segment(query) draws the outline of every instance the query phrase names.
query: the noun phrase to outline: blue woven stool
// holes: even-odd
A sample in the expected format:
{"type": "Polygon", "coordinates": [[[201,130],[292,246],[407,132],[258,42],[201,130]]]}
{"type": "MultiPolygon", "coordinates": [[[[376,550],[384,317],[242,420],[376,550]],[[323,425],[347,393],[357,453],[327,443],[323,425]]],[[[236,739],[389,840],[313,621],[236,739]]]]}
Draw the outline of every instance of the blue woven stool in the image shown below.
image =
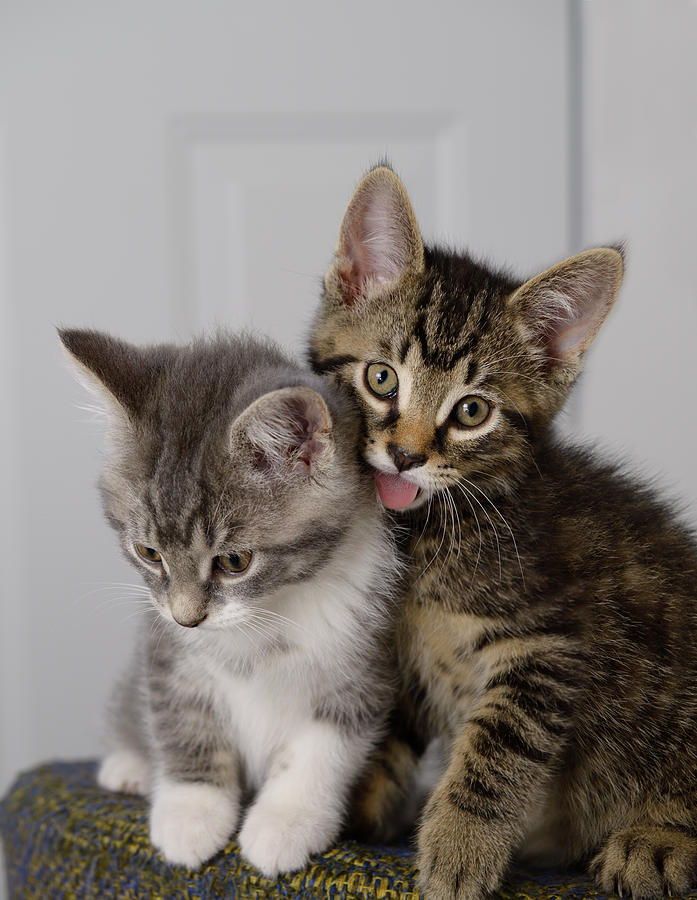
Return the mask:
{"type": "MultiPolygon", "coordinates": [[[[241,858],[235,841],[197,872],[168,865],[148,841],[147,803],[141,798],[106,792],[96,786],[94,762],[47,764],[20,776],[0,805],[0,832],[4,843],[10,900],[105,900],[109,898],[179,900],[195,898],[231,898],[309,900],[419,900],[414,857],[409,848],[365,846],[345,841],[312,861],[306,870],[277,879],[264,878],[241,858]]],[[[515,869],[497,895],[501,898],[605,898],[586,875],[515,869]]]]}

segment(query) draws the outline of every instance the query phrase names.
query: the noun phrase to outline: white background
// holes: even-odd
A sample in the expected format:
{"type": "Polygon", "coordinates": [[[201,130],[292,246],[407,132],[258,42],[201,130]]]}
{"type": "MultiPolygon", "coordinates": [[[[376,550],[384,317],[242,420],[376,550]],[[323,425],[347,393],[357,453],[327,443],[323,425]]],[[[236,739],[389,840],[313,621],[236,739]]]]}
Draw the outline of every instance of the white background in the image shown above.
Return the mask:
{"type": "Polygon", "coordinates": [[[77,407],[86,399],[61,360],[54,325],[95,326],[136,341],[185,338],[216,323],[260,328],[300,352],[345,204],[358,177],[386,154],[406,181],[426,238],[446,239],[530,274],[583,247],[624,238],[628,243],[628,274],[619,305],[590,356],[587,374],[563,427],[628,455],[688,505],[688,517],[697,522],[693,364],[697,319],[697,4],[692,0],[471,0],[455,2],[229,3],[210,0],[103,3],[0,1],[0,794],[17,771],[44,759],[89,757],[98,753],[100,717],[109,686],[128,656],[133,624],[128,606],[108,601],[103,584],[136,581],[100,514],[94,483],[100,466],[100,426],[77,407]]]}

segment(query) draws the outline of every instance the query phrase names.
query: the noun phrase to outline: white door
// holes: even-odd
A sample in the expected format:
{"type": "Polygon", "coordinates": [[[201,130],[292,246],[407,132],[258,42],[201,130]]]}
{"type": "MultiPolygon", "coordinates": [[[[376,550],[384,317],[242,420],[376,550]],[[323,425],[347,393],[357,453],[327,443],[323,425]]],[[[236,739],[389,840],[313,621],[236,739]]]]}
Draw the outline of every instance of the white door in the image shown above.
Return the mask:
{"type": "Polygon", "coordinates": [[[95,326],[136,341],[183,338],[213,323],[256,326],[300,350],[345,204],[356,181],[369,165],[388,155],[408,185],[426,237],[441,237],[530,272],[563,256],[570,249],[568,5],[554,0],[407,3],[360,0],[340,5],[318,0],[271,3],[155,0],[114,2],[5,0],[0,9],[0,240],[2,445],[0,668],[2,678],[0,792],[16,770],[55,756],[82,757],[95,754],[105,695],[129,653],[132,608],[101,589],[112,582],[137,582],[137,575],[119,558],[115,538],[101,518],[94,484],[99,467],[100,427],[78,408],[85,399],[61,358],[54,325],[95,326]]]}
{"type": "Polygon", "coordinates": [[[697,0],[614,0],[614,3],[582,2],[583,122],[581,216],[582,242],[587,245],[620,238],[627,241],[627,266],[624,286],[616,307],[592,351],[582,387],[577,424],[581,431],[628,457],[650,482],[666,488],[693,525],[697,525],[697,436],[695,358],[697,324],[697,0]]]}

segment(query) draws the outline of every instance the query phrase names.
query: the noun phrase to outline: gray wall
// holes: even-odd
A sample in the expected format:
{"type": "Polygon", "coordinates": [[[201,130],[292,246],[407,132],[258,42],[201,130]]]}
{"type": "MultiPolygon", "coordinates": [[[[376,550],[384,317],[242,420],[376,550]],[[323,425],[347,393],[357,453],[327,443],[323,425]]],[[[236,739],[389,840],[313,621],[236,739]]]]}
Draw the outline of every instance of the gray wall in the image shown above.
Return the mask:
{"type": "Polygon", "coordinates": [[[697,315],[697,3],[692,0],[633,0],[629,2],[583,3],[583,130],[582,134],[583,180],[579,211],[584,245],[625,238],[628,256],[625,285],[616,308],[590,354],[580,399],[580,430],[638,462],[647,476],[684,504],[690,521],[697,524],[697,489],[694,361],[697,315]]]}

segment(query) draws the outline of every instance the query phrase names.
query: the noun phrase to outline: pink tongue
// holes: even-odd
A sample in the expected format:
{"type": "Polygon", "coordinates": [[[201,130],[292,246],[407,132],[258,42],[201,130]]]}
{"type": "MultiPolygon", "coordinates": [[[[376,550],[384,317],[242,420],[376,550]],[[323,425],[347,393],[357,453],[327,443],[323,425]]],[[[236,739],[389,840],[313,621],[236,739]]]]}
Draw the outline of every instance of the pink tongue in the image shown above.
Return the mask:
{"type": "Polygon", "coordinates": [[[418,486],[400,477],[402,476],[376,472],[375,477],[379,496],[384,506],[389,509],[396,510],[403,509],[413,502],[418,492],[418,486]]]}

